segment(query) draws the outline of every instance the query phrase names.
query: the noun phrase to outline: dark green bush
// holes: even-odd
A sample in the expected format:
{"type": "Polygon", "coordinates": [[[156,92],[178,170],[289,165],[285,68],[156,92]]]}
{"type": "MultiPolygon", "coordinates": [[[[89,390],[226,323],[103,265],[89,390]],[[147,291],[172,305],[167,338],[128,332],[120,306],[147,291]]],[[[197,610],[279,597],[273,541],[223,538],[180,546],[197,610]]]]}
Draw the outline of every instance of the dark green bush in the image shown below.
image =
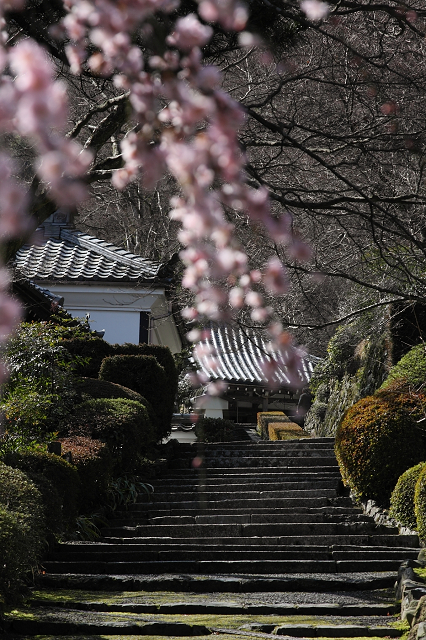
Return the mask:
{"type": "Polygon", "coordinates": [[[382,385],[381,390],[391,387],[395,390],[400,389],[420,390],[426,384],[426,346],[422,343],[413,348],[401,358],[397,364],[392,367],[387,378],[382,385]]]}
{"type": "Polygon", "coordinates": [[[373,499],[383,505],[388,505],[391,493],[400,475],[410,467],[425,459],[425,446],[421,431],[418,427],[417,420],[423,416],[423,408],[426,403],[426,398],[422,396],[414,397],[402,394],[391,394],[364,398],[351,407],[346,413],[336,433],[335,450],[344,482],[351,488],[358,497],[373,499]]]}
{"type": "Polygon", "coordinates": [[[419,536],[422,541],[426,541],[426,464],[425,464],[418,478],[415,488],[415,492],[414,501],[417,527],[416,528],[419,536]]]}
{"type": "Polygon", "coordinates": [[[45,531],[44,524],[42,496],[35,486],[23,472],[0,463],[0,594],[6,599],[12,601],[17,598],[28,573],[36,567],[42,551],[45,531]]]}
{"type": "Polygon", "coordinates": [[[156,416],[155,424],[157,441],[161,440],[171,432],[171,415],[170,406],[167,400],[167,380],[164,369],[153,356],[118,355],[103,359],[99,375],[100,379],[121,384],[141,394],[151,404],[156,416]]]}
{"type": "Polygon", "coordinates": [[[417,465],[408,469],[400,476],[394,489],[391,495],[390,503],[391,507],[389,512],[391,517],[395,519],[404,526],[414,530],[417,526],[414,501],[416,484],[422,471],[426,467],[426,462],[422,462],[417,465]]]}
{"type": "Polygon", "coordinates": [[[81,395],[83,401],[92,398],[128,399],[140,402],[144,405],[144,398],[137,392],[131,389],[118,384],[103,380],[88,377],[83,379],[77,383],[76,388],[77,392],[81,395]]]}
{"type": "Polygon", "coordinates": [[[97,399],[107,398],[112,399],[124,399],[133,400],[141,403],[146,409],[152,425],[156,424],[156,415],[150,402],[140,394],[131,389],[118,384],[102,380],[91,378],[85,378],[76,385],[76,389],[81,397],[81,402],[92,398],[97,399]]]}
{"type": "Polygon", "coordinates": [[[63,522],[66,528],[73,527],[78,511],[80,492],[80,480],[76,468],[58,456],[50,453],[37,451],[26,451],[28,452],[10,453],[3,456],[3,461],[8,465],[16,469],[19,469],[29,474],[40,474],[48,479],[56,490],[60,498],[63,522]]]}
{"type": "Polygon", "coordinates": [[[228,442],[234,440],[235,424],[228,420],[220,418],[216,418],[200,417],[197,422],[195,428],[195,433],[199,441],[208,443],[213,442],[228,442]]]}
{"type": "Polygon", "coordinates": [[[80,511],[84,513],[89,513],[98,508],[101,503],[105,501],[110,483],[111,483],[113,475],[114,461],[108,446],[105,442],[82,436],[76,436],[61,439],[62,449],[63,455],[67,454],[71,454],[72,463],[76,466],[81,482],[81,490],[80,511]]]}
{"type": "Polygon", "coordinates": [[[45,536],[48,544],[54,544],[58,535],[63,533],[66,528],[64,521],[64,517],[62,505],[62,499],[52,481],[41,473],[30,472],[26,472],[26,476],[33,482],[39,491],[42,497],[44,511],[46,530],[45,536]]]}
{"type": "Polygon", "coordinates": [[[77,375],[88,377],[97,377],[103,359],[113,354],[114,352],[113,348],[109,343],[102,339],[89,334],[86,336],[73,337],[63,341],[62,344],[72,357],[74,365],[74,370],[77,375]]]}
{"type": "Polygon", "coordinates": [[[100,440],[108,444],[109,449],[113,456],[115,467],[114,471],[115,475],[120,475],[137,470],[139,458],[145,454],[156,440],[155,432],[149,418],[146,408],[140,403],[132,400],[120,399],[93,399],[76,406],[74,415],[70,417],[67,429],[67,433],[63,436],[82,436],[100,440]]]}
{"type": "Polygon", "coordinates": [[[122,345],[113,345],[114,349],[114,355],[131,355],[154,356],[157,361],[164,369],[167,381],[166,387],[163,391],[163,401],[167,406],[171,419],[174,407],[175,400],[178,388],[178,372],[174,358],[169,348],[163,345],[150,345],[145,343],[137,344],[126,343],[122,345]]]}

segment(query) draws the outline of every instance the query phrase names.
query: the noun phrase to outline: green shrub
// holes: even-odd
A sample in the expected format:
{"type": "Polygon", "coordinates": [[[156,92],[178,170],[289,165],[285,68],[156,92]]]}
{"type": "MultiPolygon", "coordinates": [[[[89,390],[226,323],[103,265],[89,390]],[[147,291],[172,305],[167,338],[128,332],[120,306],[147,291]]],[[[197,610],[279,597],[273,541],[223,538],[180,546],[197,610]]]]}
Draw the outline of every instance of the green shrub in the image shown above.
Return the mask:
{"type": "MultiPolygon", "coordinates": [[[[163,391],[163,401],[166,423],[170,425],[178,388],[178,372],[174,358],[169,348],[163,345],[152,345],[144,343],[136,344],[127,343],[122,345],[113,345],[114,351],[114,355],[153,356],[164,370],[166,378],[166,385],[163,391]]],[[[145,396],[147,394],[141,393],[145,396]]]]}
{"type": "Polygon", "coordinates": [[[419,536],[422,541],[426,541],[426,463],[422,469],[417,481],[415,488],[414,500],[416,521],[417,526],[416,528],[419,536]]]}
{"type": "Polygon", "coordinates": [[[86,378],[77,383],[76,390],[81,396],[82,401],[92,399],[126,399],[140,402],[146,409],[152,425],[156,425],[156,416],[153,408],[150,402],[140,394],[133,390],[124,386],[104,380],[90,378],[86,378]]]}
{"type": "Polygon", "coordinates": [[[47,543],[50,545],[55,543],[58,537],[70,526],[70,522],[65,527],[61,496],[58,491],[51,481],[41,473],[26,472],[26,476],[33,482],[41,494],[43,503],[46,529],[45,535],[47,543]]]}
{"type": "Polygon", "coordinates": [[[83,400],[87,400],[93,398],[127,399],[137,401],[144,404],[144,398],[137,392],[131,389],[118,384],[107,381],[88,377],[83,379],[77,383],[76,388],[77,392],[81,395],[83,400]]]}
{"type": "Polygon", "coordinates": [[[382,390],[390,388],[394,390],[419,390],[426,384],[426,346],[422,343],[413,348],[401,358],[398,363],[391,368],[388,376],[380,388],[382,390]]]}
{"type": "Polygon", "coordinates": [[[135,345],[136,344],[127,343],[123,345],[113,345],[114,349],[114,355],[133,355],[154,356],[159,364],[164,368],[171,394],[174,396],[177,389],[178,373],[174,358],[169,348],[163,345],[151,345],[143,343],[135,345]]]}
{"type": "Polygon", "coordinates": [[[103,359],[99,375],[100,379],[121,384],[141,394],[151,404],[156,416],[155,425],[157,442],[171,433],[171,416],[170,405],[165,399],[167,395],[167,380],[164,369],[157,361],[154,356],[146,356],[118,355],[103,359]]]}
{"type": "Polygon", "coordinates": [[[82,436],[100,440],[108,444],[109,449],[113,456],[115,466],[114,473],[118,475],[137,470],[139,458],[145,454],[156,440],[156,435],[145,407],[140,403],[132,400],[120,399],[93,399],[76,406],[74,414],[70,418],[66,431],[62,436],[82,436]]]}
{"type": "Polygon", "coordinates": [[[81,482],[81,490],[80,511],[84,513],[89,513],[98,507],[106,498],[109,486],[112,480],[114,464],[113,458],[108,446],[105,442],[82,436],[76,436],[61,439],[62,451],[63,455],[71,454],[72,464],[76,466],[81,482]]]}
{"type": "Polygon", "coordinates": [[[16,599],[28,573],[36,567],[42,551],[45,531],[42,499],[39,491],[23,472],[0,463],[0,593],[4,599],[12,601],[16,599]]]}
{"type": "Polygon", "coordinates": [[[344,482],[351,488],[358,497],[373,499],[383,505],[388,505],[391,493],[400,475],[409,468],[425,458],[425,444],[416,421],[422,417],[426,399],[423,395],[415,397],[402,394],[384,394],[380,396],[371,396],[360,400],[347,411],[336,433],[335,450],[344,482]]]}
{"type": "Polygon", "coordinates": [[[58,456],[50,453],[38,451],[21,452],[9,453],[3,456],[3,461],[8,465],[16,469],[19,469],[29,474],[41,474],[50,481],[57,492],[60,500],[63,523],[66,528],[73,527],[78,511],[80,492],[80,480],[76,468],[58,456]]]}
{"type": "Polygon", "coordinates": [[[62,329],[50,323],[23,323],[8,343],[5,355],[6,362],[10,375],[4,386],[0,409],[5,416],[5,428],[10,436],[7,443],[9,450],[16,450],[32,446],[34,442],[43,443],[51,439],[51,434],[56,431],[58,422],[64,417],[71,408],[75,399],[73,368],[71,357],[62,344],[62,329]]]}
{"type": "Polygon", "coordinates": [[[69,338],[63,341],[63,346],[69,353],[72,357],[74,365],[74,370],[77,375],[88,377],[97,377],[103,359],[113,354],[114,352],[113,348],[109,343],[102,339],[89,334],[88,335],[69,338]]]}
{"type": "Polygon", "coordinates": [[[4,417],[3,424],[7,437],[1,446],[1,451],[8,450],[21,450],[32,446],[35,442],[39,445],[49,442],[54,439],[54,431],[60,421],[66,414],[67,409],[56,394],[42,393],[37,388],[16,385],[14,389],[6,395],[4,401],[0,403],[0,409],[4,417]]]}
{"type": "Polygon", "coordinates": [[[195,433],[199,441],[208,443],[213,442],[228,442],[234,440],[235,424],[228,420],[220,418],[216,418],[200,417],[196,423],[195,429],[195,433]]]}
{"type": "Polygon", "coordinates": [[[415,487],[421,472],[426,464],[422,462],[417,465],[408,469],[400,476],[394,489],[391,495],[390,504],[391,506],[389,514],[404,526],[414,530],[417,525],[414,500],[415,494],[415,487]]]}

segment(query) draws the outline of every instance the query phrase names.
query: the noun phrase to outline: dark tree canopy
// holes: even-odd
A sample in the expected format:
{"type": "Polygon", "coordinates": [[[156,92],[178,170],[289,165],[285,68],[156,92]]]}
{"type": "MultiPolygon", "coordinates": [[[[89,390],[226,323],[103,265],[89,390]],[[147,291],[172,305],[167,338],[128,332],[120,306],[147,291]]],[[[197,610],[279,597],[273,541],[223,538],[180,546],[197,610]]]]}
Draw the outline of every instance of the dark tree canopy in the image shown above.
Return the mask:
{"type": "MultiPolygon", "coordinates": [[[[248,119],[239,139],[248,159],[247,173],[252,186],[268,188],[276,216],[288,215],[295,232],[312,244],[312,260],[301,264],[282,246],[275,245],[260,228],[254,228],[243,215],[228,211],[256,267],[266,255],[277,254],[288,266],[294,289],[289,296],[271,300],[286,324],[299,328],[301,339],[310,340],[303,327],[328,326],[363,308],[399,300],[409,303],[423,300],[426,292],[425,252],[426,238],[424,169],[426,136],[423,105],[426,92],[425,57],[425,7],[419,0],[397,3],[390,0],[330,3],[330,13],[326,21],[310,22],[301,11],[297,0],[252,0],[250,27],[264,39],[265,47],[238,48],[236,38],[217,27],[214,38],[205,50],[206,62],[214,62],[222,69],[224,86],[246,109],[248,119]]],[[[155,259],[169,258],[178,248],[175,225],[167,219],[168,199],[177,187],[166,176],[152,193],[135,184],[119,195],[109,184],[112,172],[121,166],[119,143],[132,125],[128,120],[128,95],[105,78],[94,77],[87,68],[78,78],[70,73],[63,45],[50,28],[62,17],[63,5],[57,0],[31,0],[26,11],[7,15],[14,38],[30,36],[44,45],[57,64],[58,74],[67,80],[72,107],[68,133],[94,152],[94,160],[87,177],[93,195],[80,211],[80,223],[88,229],[155,259]]],[[[38,180],[29,174],[26,159],[32,153],[22,142],[5,136],[5,142],[22,158],[22,172],[30,187],[33,216],[40,223],[56,209],[38,180]]],[[[133,38],[141,48],[157,51],[163,26],[159,18],[149,39],[138,33],[133,38]]],[[[179,14],[193,12],[192,2],[182,3],[179,14]]],[[[13,255],[18,243],[13,244],[8,255],[13,255]]]]}

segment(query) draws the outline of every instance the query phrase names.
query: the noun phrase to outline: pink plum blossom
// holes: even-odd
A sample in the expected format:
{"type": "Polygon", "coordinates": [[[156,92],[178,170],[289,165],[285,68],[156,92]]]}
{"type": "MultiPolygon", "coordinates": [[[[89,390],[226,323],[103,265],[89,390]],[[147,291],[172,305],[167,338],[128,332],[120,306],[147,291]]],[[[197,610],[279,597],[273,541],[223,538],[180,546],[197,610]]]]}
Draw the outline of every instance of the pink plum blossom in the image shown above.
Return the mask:
{"type": "Polygon", "coordinates": [[[319,0],[303,0],[300,4],[300,8],[306,15],[309,20],[313,22],[321,20],[327,17],[330,9],[328,4],[319,0]]]}
{"type": "Polygon", "coordinates": [[[174,30],[167,40],[170,45],[174,46],[183,51],[189,51],[196,47],[202,47],[209,41],[213,34],[213,30],[211,27],[204,25],[200,22],[195,14],[190,14],[182,18],[181,18],[176,21],[174,30]]]}

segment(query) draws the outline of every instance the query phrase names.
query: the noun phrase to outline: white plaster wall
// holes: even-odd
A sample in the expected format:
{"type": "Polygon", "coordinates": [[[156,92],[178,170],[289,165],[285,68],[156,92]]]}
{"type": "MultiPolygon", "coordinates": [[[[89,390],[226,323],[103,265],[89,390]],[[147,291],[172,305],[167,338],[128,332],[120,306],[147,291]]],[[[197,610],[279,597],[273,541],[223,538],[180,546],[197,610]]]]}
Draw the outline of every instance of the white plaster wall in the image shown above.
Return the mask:
{"type": "Polygon", "coordinates": [[[90,313],[90,325],[92,330],[99,331],[105,330],[104,339],[110,343],[122,344],[126,342],[139,343],[140,315],[141,311],[149,313],[153,317],[150,333],[150,343],[167,345],[173,353],[179,352],[181,348],[181,342],[176,326],[172,317],[169,313],[169,306],[163,289],[137,289],[131,286],[82,283],[77,282],[75,284],[47,283],[42,284],[52,292],[64,298],[64,308],[74,317],[85,318],[86,314],[90,313]]]}
{"type": "MultiPolygon", "coordinates": [[[[128,311],[124,310],[118,311],[108,311],[90,310],[90,328],[95,331],[100,331],[105,330],[104,339],[111,344],[122,344],[126,342],[135,343],[139,343],[139,326],[140,312],[128,311]]],[[[81,310],[66,309],[74,317],[80,317],[81,310]]]]}

